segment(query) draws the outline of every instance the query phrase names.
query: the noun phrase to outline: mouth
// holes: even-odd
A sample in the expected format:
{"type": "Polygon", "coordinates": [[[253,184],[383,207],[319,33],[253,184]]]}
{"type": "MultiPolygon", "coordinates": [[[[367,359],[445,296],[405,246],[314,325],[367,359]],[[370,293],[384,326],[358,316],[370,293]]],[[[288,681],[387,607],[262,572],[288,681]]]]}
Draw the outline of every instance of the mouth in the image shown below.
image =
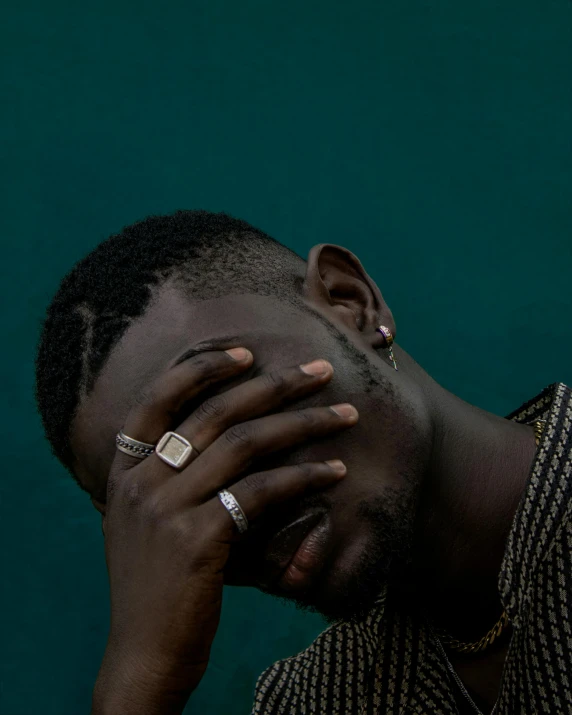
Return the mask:
{"type": "Polygon", "coordinates": [[[324,556],[330,531],[330,521],[326,512],[322,509],[308,512],[279,530],[268,542],[256,583],[261,590],[279,595],[284,595],[305,590],[318,576],[325,562],[324,556]]]}

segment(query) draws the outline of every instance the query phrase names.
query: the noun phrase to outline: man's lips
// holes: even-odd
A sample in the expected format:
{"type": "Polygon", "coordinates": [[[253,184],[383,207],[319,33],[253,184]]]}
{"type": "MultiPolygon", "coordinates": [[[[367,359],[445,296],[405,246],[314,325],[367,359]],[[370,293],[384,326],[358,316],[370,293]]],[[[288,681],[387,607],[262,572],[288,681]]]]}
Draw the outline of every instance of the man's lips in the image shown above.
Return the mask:
{"type": "Polygon", "coordinates": [[[325,511],[321,509],[308,512],[281,529],[271,537],[267,545],[256,579],[256,585],[263,590],[268,590],[280,580],[300,546],[313,529],[323,520],[325,511]]]}

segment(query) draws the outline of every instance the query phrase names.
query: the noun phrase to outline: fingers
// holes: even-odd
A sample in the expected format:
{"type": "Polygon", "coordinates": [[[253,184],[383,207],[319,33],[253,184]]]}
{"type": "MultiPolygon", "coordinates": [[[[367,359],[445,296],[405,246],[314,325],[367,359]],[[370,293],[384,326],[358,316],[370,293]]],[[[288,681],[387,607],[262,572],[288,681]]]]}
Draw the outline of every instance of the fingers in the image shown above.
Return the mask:
{"type": "MultiPolygon", "coordinates": [[[[164,372],[147,390],[140,394],[128,415],[122,430],[128,437],[145,443],[156,444],[163,434],[176,426],[175,420],[186,402],[197,397],[211,385],[240,374],[253,363],[252,353],[243,348],[224,351],[209,351],[189,359],[164,372]]],[[[116,471],[139,464],[141,460],[118,451],[114,467],[116,471]]],[[[166,473],[170,468],[155,456],[146,458],[157,463],[157,470],[166,473]]]]}
{"type": "Polygon", "coordinates": [[[309,440],[329,435],[354,425],[358,419],[357,410],[351,405],[344,404],[327,407],[310,408],[274,414],[232,426],[227,430],[190,465],[170,479],[165,487],[179,499],[191,503],[199,503],[211,497],[227,484],[232,483],[251,463],[254,459],[280,450],[293,447],[309,440]]]}
{"type": "MultiPolygon", "coordinates": [[[[205,400],[183,423],[176,427],[176,432],[189,440],[197,452],[191,455],[191,461],[229,427],[237,423],[279,408],[288,402],[301,397],[329,381],[333,373],[333,367],[326,360],[317,360],[308,364],[267,373],[205,400]]],[[[250,352],[235,368],[223,352],[211,352],[187,361],[164,375],[144,394],[140,395],[128,418],[122,431],[127,436],[149,444],[155,444],[166,431],[175,429],[176,416],[186,402],[198,396],[205,388],[242,370],[253,362],[250,352]]],[[[130,455],[117,457],[115,466],[121,471],[136,465],[139,459],[130,455]]],[[[158,473],[167,476],[170,468],[154,456],[151,461],[158,473]]]]}
{"type": "MultiPolygon", "coordinates": [[[[249,522],[258,518],[270,507],[288,500],[301,497],[308,492],[325,488],[338,482],[345,476],[347,469],[341,460],[332,460],[327,462],[308,462],[250,474],[236,483],[228,489],[235,497],[249,522]]],[[[226,526],[232,536],[238,535],[238,531],[232,518],[216,495],[212,500],[211,507],[217,519],[227,519],[226,526]]]]}
{"type": "MultiPolygon", "coordinates": [[[[174,423],[183,406],[213,384],[236,375],[252,364],[252,353],[243,349],[242,356],[235,351],[212,351],[186,361],[164,373],[145,394],[140,396],[128,416],[123,429],[124,435],[149,444],[155,444],[166,431],[173,430],[190,441],[198,454],[185,469],[178,472],[164,462],[155,454],[145,459],[137,474],[140,492],[160,483],[178,503],[201,504],[213,497],[223,486],[233,483],[254,459],[354,425],[358,418],[357,411],[350,405],[333,408],[324,407],[267,414],[315,390],[332,378],[333,368],[327,361],[323,360],[262,375],[207,399],[178,427],[174,423]]],[[[119,453],[108,484],[109,491],[125,469],[141,463],[137,458],[119,453]]]]}
{"type": "Polygon", "coordinates": [[[197,450],[201,453],[229,428],[234,425],[280,409],[288,403],[304,396],[326,382],[332,377],[333,369],[330,363],[324,360],[317,360],[307,365],[301,365],[263,374],[206,400],[177,428],[177,432],[187,438],[197,450]]]}

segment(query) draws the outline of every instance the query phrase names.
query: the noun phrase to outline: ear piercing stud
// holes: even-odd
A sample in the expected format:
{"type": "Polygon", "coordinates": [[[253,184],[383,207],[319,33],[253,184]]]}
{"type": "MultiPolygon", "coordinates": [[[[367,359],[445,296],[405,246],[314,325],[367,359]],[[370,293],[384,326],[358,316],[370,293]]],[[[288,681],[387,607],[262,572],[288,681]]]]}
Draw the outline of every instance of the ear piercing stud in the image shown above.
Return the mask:
{"type": "Polygon", "coordinates": [[[391,332],[386,326],[381,325],[376,329],[385,339],[385,344],[386,345],[382,346],[388,350],[390,360],[391,360],[396,371],[398,370],[393,351],[392,346],[394,340],[393,336],[391,332]]]}

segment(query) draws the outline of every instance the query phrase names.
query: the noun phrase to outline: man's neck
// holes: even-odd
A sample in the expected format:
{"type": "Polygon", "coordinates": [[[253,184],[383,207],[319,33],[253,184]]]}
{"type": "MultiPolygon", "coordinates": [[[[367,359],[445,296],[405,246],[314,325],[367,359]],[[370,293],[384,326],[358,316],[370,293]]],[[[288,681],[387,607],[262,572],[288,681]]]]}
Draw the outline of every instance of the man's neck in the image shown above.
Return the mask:
{"type": "Polygon", "coordinates": [[[414,590],[417,598],[436,622],[461,640],[474,640],[484,635],[502,613],[497,586],[499,572],[510,527],[529,475],[536,448],[534,433],[531,427],[504,419],[468,404],[448,392],[439,390],[437,403],[434,446],[430,468],[422,486],[420,497],[414,553],[414,590]]]}

